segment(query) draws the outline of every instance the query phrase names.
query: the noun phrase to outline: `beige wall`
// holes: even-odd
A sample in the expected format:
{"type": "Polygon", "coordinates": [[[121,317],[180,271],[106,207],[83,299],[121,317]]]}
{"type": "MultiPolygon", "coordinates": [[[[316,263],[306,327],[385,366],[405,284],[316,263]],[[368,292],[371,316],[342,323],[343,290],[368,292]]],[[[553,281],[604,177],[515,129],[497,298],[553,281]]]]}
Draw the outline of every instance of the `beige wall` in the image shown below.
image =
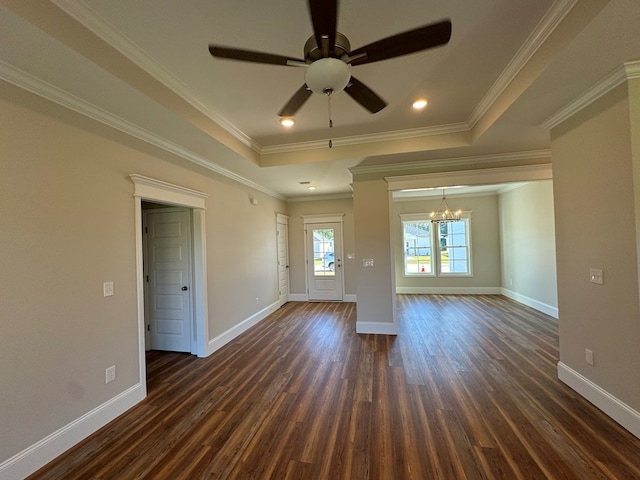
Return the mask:
{"type": "Polygon", "coordinates": [[[344,291],[345,295],[355,295],[356,291],[354,270],[355,266],[355,259],[346,259],[347,254],[355,252],[353,213],[353,199],[348,197],[343,199],[319,200],[289,202],[287,206],[289,218],[289,242],[290,264],[290,294],[306,295],[304,236],[304,230],[303,215],[332,214],[343,214],[343,249],[344,257],[343,261],[344,291]]]}
{"type": "Polygon", "coordinates": [[[640,116],[640,105],[635,97],[630,97],[625,83],[552,130],[552,148],[554,171],[555,224],[557,243],[558,299],[560,321],[560,361],[638,412],[640,407],[640,321],[638,294],[637,222],[640,215],[635,205],[640,191],[632,173],[637,170],[638,152],[632,152],[632,144],[637,149],[638,130],[630,130],[631,118],[640,116]],[[603,269],[605,285],[590,284],[589,268],[603,269]],[[594,351],[595,365],[591,366],[585,362],[585,347],[594,351]]]}
{"type": "Polygon", "coordinates": [[[354,181],[354,226],[356,250],[356,270],[358,331],[370,333],[375,331],[380,333],[375,324],[387,324],[388,332],[394,329],[395,313],[395,281],[392,264],[390,213],[390,194],[387,189],[387,182],[383,179],[354,181]],[[363,259],[372,259],[375,267],[363,267],[363,259]]]}
{"type": "Polygon", "coordinates": [[[499,195],[499,209],[501,245],[502,285],[509,295],[557,316],[557,294],[553,186],[552,180],[545,180],[528,183],[499,195]]]}
{"type": "Polygon", "coordinates": [[[419,201],[395,200],[392,205],[392,216],[395,242],[394,247],[396,282],[396,286],[400,293],[404,289],[423,289],[438,292],[442,289],[449,289],[453,293],[460,291],[470,293],[479,288],[491,288],[498,289],[500,285],[500,242],[498,222],[498,204],[497,195],[474,196],[463,196],[447,195],[447,200],[451,208],[471,212],[471,241],[472,277],[415,277],[405,276],[403,270],[403,256],[401,214],[418,213],[427,213],[437,209],[441,200],[440,196],[419,201]]]}
{"type": "Polygon", "coordinates": [[[208,276],[209,334],[212,339],[278,299],[276,259],[275,212],[286,212],[284,203],[174,157],[15,88],[0,83],[0,272],[0,333],[0,463],[136,385],[139,379],[133,184],[127,175],[136,173],[208,193],[206,221],[208,276]],[[115,296],[103,299],[102,288],[104,281],[114,281],[115,296]],[[117,366],[117,380],[105,385],[105,367],[117,366]],[[259,206],[250,205],[250,195],[259,199],[259,206]]]}

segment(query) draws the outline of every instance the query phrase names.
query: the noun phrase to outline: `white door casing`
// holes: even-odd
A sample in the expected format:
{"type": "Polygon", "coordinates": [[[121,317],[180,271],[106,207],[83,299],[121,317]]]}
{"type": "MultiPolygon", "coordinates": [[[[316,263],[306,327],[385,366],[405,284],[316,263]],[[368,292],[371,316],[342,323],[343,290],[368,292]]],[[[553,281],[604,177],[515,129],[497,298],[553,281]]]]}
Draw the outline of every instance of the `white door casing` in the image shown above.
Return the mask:
{"type": "Polygon", "coordinates": [[[146,327],[144,319],[145,315],[143,260],[142,205],[143,200],[163,203],[168,205],[183,206],[192,209],[193,245],[193,274],[194,282],[192,290],[194,302],[193,306],[195,331],[193,337],[191,353],[196,354],[200,357],[205,357],[210,354],[208,347],[208,311],[206,253],[206,224],[205,220],[206,204],[209,194],[132,173],[129,177],[134,185],[134,227],[136,251],[137,305],[137,312],[139,339],[138,344],[139,381],[143,389],[143,396],[146,396],[146,370],[145,341],[146,327]]]}
{"type": "Polygon", "coordinates": [[[307,292],[309,301],[342,301],[344,295],[343,291],[342,244],[342,220],[343,214],[334,214],[330,215],[309,215],[303,216],[305,231],[305,249],[307,276],[307,292]]]}
{"type": "Polygon", "coordinates": [[[288,238],[288,217],[277,213],[277,251],[278,273],[279,303],[280,306],[288,302],[289,298],[290,285],[289,282],[289,261],[288,238]]]}
{"type": "Polygon", "coordinates": [[[191,352],[192,322],[192,273],[191,232],[190,211],[186,209],[169,208],[148,210],[144,212],[145,273],[147,329],[149,333],[149,345],[150,349],[184,352],[191,352]]]}

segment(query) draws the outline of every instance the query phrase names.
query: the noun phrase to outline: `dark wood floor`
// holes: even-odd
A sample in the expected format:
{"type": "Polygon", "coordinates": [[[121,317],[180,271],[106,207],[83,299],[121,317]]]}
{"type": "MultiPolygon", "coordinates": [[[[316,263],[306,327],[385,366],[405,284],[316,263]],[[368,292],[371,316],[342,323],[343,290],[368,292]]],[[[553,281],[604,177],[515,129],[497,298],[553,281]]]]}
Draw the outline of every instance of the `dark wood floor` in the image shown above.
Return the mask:
{"type": "Polygon", "coordinates": [[[291,303],[205,360],[182,354],[151,352],[148,356],[148,398],[36,474],[32,479],[353,479],[447,479],[640,479],[640,441],[556,379],[558,355],[557,321],[500,296],[398,296],[399,336],[355,335],[355,305],[346,303],[291,303]]]}

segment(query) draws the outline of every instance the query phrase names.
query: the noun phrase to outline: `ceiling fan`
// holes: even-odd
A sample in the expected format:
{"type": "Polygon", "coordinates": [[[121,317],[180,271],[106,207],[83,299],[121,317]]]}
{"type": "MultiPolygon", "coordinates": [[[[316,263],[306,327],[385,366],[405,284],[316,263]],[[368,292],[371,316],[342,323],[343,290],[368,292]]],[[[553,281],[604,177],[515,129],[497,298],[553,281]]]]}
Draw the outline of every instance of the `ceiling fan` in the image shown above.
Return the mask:
{"type": "Polygon", "coordinates": [[[309,8],[314,34],[304,44],[304,60],[273,54],[209,44],[209,51],[213,57],[250,62],[286,66],[299,66],[306,67],[304,83],[277,114],[282,117],[289,117],[294,115],[313,93],[321,93],[329,96],[343,90],[371,113],[376,113],[386,107],[387,103],[368,87],[350,74],[350,67],[393,58],[447,44],[450,39],[452,26],[450,20],[444,20],[388,37],[353,50],[346,36],[336,31],[338,6],[338,0],[309,0],[309,8]]]}

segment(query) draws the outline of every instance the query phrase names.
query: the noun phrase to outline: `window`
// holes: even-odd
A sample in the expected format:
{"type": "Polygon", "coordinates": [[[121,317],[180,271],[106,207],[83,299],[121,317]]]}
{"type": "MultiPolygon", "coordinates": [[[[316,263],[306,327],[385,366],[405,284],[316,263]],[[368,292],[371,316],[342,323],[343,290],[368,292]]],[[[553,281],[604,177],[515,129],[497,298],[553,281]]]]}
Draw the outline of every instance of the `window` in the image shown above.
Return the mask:
{"type": "Polygon", "coordinates": [[[427,214],[413,214],[411,215],[401,215],[403,236],[403,246],[404,274],[410,276],[437,276],[471,275],[470,248],[470,219],[468,214],[463,214],[463,218],[457,221],[437,224],[431,223],[427,214]]]}
{"type": "Polygon", "coordinates": [[[404,264],[405,274],[421,274],[428,275],[434,273],[432,258],[431,237],[432,239],[431,228],[432,224],[428,221],[403,221],[404,255],[404,264]]]}

